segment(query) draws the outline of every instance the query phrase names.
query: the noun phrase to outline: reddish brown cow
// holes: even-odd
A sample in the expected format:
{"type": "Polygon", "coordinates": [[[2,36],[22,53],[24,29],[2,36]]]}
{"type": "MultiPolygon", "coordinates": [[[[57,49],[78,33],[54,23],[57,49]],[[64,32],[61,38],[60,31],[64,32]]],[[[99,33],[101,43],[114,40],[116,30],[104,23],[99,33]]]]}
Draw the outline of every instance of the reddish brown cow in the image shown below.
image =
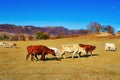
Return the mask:
{"type": "Polygon", "coordinates": [[[89,51],[92,57],[92,51],[95,50],[96,46],[94,46],[86,44],[79,44],[80,47],[84,47],[86,51],[86,56],[88,53],[89,51]]]}
{"type": "Polygon", "coordinates": [[[28,60],[28,58],[31,54],[31,60],[34,60],[34,54],[37,60],[38,60],[37,55],[41,55],[41,57],[42,55],[41,60],[45,60],[45,55],[49,54],[53,54],[51,55],[56,56],[54,50],[48,48],[48,47],[41,45],[30,45],[32,46],[28,46],[27,49],[28,53],[26,57],[26,60],[28,60]]]}

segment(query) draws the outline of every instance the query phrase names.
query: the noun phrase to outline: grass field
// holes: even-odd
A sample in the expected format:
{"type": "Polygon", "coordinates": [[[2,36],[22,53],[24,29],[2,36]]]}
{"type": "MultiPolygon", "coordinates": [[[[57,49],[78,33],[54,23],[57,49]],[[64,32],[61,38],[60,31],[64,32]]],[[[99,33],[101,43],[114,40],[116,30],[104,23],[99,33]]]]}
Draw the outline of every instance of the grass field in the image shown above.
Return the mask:
{"type": "Polygon", "coordinates": [[[57,39],[49,40],[31,41],[16,41],[18,48],[0,48],[0,80],[120,80],[120,38],[115,38],[109,37],[105,38],[87,37],[79,37],[77,38],[71,38],[57,39]],[[60,49],[60,45],[69,44],[78,44],[80,43],[91,44],[96,46],[97,47],[96,50],[93,51],[93,56],[91,56],[87,57],[83,56],[80,58],[75,58],[73,59],[71,58],[72,54],[65,54],[67,58],[59,60],[51,59],[53,57],[50,55],[48,56],[49,60],[44,61],[38,60],[40,61],[31,61],[29,56],[29,60],[27,61],[25,60],[27,52],[26,47],[29,45],[33,45],[40,44],[53,47],[56,47],[60,49]],[[116,44],[117,50],[116,52],[110,51],[106,52],[104,49],[104,44],[107,42],[111,42],[116,44]]]}

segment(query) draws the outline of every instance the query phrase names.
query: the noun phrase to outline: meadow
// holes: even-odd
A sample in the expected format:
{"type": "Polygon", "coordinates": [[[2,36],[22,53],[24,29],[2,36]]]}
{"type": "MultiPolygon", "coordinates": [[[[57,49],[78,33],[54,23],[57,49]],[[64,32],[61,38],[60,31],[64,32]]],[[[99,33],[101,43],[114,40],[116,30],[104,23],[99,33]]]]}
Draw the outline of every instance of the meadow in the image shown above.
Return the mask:
{"type": "MultiPolygon", "coordinates": [[[[53,39],[48,40],[30,41],[13,41],[13,42],[17,43],[17,48],[0,48],[0,80],[120,80],[120,39],[118,36],[117,38],[113,37],[76,37],[74,38],[53,39]],[[78,43],[82,43],[94,45],[96,46],[96,50],[93,51],[93,56],[84,56],[84,54],[82,54],[81,58],[74,57],[76,58],[73,59],[71,58],[72,54],[70,53],[65,54],[67,58],[65,59],[57,60],[55,58],[54,60],[52,55],[48,55],[48,59],[45,61],[40,61],[42,60],[36,61],[31,61],[29,56],[29,58],[27,62],[26,59],[27,51],[26,47],[29,45],[44,45],[54,47],[61,49],[60,45],[73,44],[80,44],[78,43]],[[117,48],[117,50],[116,52],[112,51],[105,51],[104,48],[104,44],[107,42],[115,43],[117,48]]],[[[39,56],[39,60],[40,58],[42,56],[39,56]]]]}

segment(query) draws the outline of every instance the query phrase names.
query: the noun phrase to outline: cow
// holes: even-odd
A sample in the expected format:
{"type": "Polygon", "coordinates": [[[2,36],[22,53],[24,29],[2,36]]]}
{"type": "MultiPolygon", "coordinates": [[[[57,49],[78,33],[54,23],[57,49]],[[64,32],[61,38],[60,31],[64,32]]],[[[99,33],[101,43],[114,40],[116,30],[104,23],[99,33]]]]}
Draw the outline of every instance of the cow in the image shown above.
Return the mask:
{"type": "Polygon", "coordinates": [[[59,58],[60,56],[61,50],[57,48],[53,47],[47,47],[55,51],[56,57],[59,58]]]}
{"type": "Polygon", "coordinates": [[[0,42],[0,47],[5,47],[6,42],[5,44],[5,42],[0,42]]]}
{"type": "Polygon", "coordinates": [[[76,53],[77,55],[78,53],[78,58],[82,57],[81,56],[81,53],[85,53],[85,48],[83,48],[76,44],[72,44],[74,45],[62,45],[61,48],[62,46],[62,50],[61,57],[62,55],[65,59],[64,53],[65,55],[66,52],[73,53],[72,56],[73,59],[76,53]]]}
{"type": "Polygon", "coordinates": [[[116,48],[114,43],[105,43],[105,51],[116,51],[117,48],[116,48]]]}
{"type": "Polygon", "coordinates": [[[5,47],[8,48],[16,48],[17,44],[15,43],[9,42],[5,42],[5,47]]]}
{"type": "Polygon", "coordinates": [[[86,54],[87,55],[88,55],[88,51],[92,57],[92,51],[96,49],[96,46],[91,45],[87,44],[79,44],[79,46],[85,48],[86,54]]]}
{"type": "Polygon", "coordinates": [[[29,45],[31,46],[27,46],[27,50],[28,52],[26,58],[27,61],[28,59],[28,58],[31,54],[31,58],[32,62],[34,59],[34,55],[37,60],[38,60],[38,59],[37,55],[41,55],[41,60],[45,61],[43,60],[45,60],[45,55],[49,54],[53,54],[51,55],[56,56],[55,53],[55,51],[43,45],[29,45]]]}

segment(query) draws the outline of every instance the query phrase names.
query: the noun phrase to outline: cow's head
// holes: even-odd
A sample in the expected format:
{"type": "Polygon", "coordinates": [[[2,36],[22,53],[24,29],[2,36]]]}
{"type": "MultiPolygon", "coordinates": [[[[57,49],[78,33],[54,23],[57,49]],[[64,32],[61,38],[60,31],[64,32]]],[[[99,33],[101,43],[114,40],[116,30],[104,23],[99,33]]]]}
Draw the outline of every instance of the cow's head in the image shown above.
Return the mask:
{"type": "Polygon", "coordinates": [[[95,50],[96,48],[96,46],[93,46],[92,49],[95,50]]]}
{"type": "Polygon", "coordinates": [[[51,55],[56,56],[55,51],[51,49],[49,49],[48,52],[48,54],[53,54],[51,55]]]}

